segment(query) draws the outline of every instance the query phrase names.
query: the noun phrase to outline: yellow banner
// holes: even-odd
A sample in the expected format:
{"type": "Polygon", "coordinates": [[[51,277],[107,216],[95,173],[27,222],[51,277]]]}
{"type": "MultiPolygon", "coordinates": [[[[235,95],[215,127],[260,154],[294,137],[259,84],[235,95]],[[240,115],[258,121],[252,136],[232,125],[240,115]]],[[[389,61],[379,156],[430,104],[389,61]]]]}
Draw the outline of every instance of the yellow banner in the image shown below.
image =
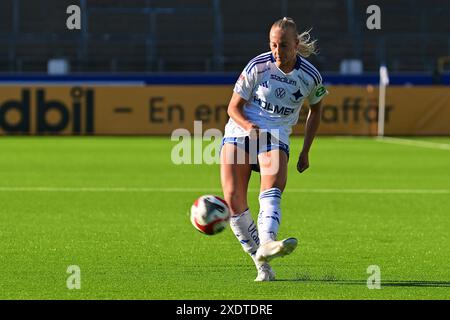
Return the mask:
{"type": "MultiPolygon", "coordinates": [[[[0,134],[63,135],[167,135],[177,128],[185,128],[193,132],[195,120],[202,121],[203,130],[214,128],[223,129],[227,119],[227,106],[232,93],[232,86],[191,86],[110,87],[33,87],[0,87],[0,134]]],[[[385,135],[450,135],[450,87],[387,87],[385,135]]],[[[378,110],[378,88],[370,86],[328,86],[330,94],[324,98],[322,120],[318,134],[361,135],[373,135],[377,133],[378,110]]],[[[294,134],[302,134],[308,110],[306,105],[302,111],[298,125],[294,127],[294,134]]]]}

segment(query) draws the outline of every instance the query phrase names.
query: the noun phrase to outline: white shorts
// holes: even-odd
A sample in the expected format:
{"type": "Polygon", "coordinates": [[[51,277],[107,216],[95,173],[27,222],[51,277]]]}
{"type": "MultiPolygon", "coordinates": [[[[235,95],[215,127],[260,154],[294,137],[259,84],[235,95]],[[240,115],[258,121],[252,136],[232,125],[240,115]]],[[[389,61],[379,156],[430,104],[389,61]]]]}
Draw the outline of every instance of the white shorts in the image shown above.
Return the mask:
{"type": "Polygon", "coordinates": [[[229,143],[235,145],[242,150],[243,150],[249,155],[250,161],[252,165],[252,170],[259,172],[260,170],[257,156],[261,153],[264,153],[273,150],[280,150],[284,151],[289,159],[290,149],[288,145],[277,139],[271,135],[267,132],[263,132],[265,133],[261,133],[260,138],[256,139],[252,139],[248,136],[234,137],[225,137],[222,139],[221,150],[224,144],[229,143]]]}

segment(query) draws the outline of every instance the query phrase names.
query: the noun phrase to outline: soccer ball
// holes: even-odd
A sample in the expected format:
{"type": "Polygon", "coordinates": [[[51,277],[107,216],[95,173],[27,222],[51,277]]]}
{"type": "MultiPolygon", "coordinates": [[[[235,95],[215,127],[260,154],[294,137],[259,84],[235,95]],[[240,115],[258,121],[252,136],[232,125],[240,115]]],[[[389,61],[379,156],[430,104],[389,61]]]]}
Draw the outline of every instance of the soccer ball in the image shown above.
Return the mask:
{"type": "Polygon", "coordinates": [[[222,198],[212,195],[205,195],[198,198],[191,207],[191,222],[196,229],[202,233],[209,235],[214,235],[224,230],[229,223],[230,213],[228,206],[222,198]]]}

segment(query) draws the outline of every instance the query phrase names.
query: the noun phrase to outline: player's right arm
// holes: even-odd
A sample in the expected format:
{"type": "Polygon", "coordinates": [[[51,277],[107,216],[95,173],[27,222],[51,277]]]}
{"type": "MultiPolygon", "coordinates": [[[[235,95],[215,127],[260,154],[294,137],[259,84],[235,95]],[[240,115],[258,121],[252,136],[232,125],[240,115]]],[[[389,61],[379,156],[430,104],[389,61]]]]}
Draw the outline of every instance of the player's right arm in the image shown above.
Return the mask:
{"type": "Polygon", "coordinates": [[[228,114],[232,120],[236,123],[243,129],[252,136],[252,132],[256,132],[260,129],[256,124],[252,123],[245,115],[244,110],[244,106],[249,100],[252,96],[258,80],[257,68],[255,64],[252,64],[253,59],[246,67],[241,74],[235,85],[233,90],[233,94],[228,107],[228,114]]]}
{"type": "Polygon", "coordinates": [[[251,132],[251,130],[258,130],[259,127],[247,119],[243,111],[244,105],[248,102],[237,93],[233,91],[233,94],[229,104],[227,112],[231,119],[247,132],[251,132]]]}

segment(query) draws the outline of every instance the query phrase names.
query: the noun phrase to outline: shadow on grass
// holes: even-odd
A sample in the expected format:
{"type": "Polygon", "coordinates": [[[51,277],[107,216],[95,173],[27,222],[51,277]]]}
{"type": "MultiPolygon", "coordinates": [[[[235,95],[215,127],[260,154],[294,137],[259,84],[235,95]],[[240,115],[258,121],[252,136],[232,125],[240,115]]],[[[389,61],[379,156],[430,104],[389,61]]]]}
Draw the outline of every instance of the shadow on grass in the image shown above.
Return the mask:
{"type": "MultiPolygon", "coordinates": [[[[431,287],[435,288],[442,287],[450,287],[450,281],[436,281],[414,280],[385,280],[381,279],[381,287],[431,287]]],[[[339,285],[360,285],[367,286],[367,280],[335,280],[325,279],[321,280],[304,278],[296,278],[294,279],[278,279],[274,281],[278,281],[296,282],[313,283],[332,284],[339,285]]]]}

